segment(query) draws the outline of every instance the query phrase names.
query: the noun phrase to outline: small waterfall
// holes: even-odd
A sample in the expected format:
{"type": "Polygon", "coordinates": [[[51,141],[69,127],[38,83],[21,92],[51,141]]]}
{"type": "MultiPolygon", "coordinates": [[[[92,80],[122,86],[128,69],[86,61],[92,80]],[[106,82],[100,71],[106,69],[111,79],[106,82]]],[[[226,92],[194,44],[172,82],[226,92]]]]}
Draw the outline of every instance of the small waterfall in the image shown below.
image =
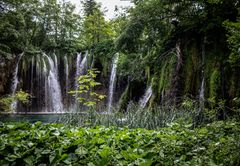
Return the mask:
{"type": "Polygon", "coordinates": [[[88,66],[87,65],[88,51],[86,51],[85,55],[81,63],[80,62],[79,71],[79,76],[85,74],[86,74],[88,66]]]}
{"type": "Polygon", "coordinates": [[[152,86],[149,86],[149,87],[146,91],[144,95],[140,100],[139,103],[141,108],[145,108],[149,100],[152,95],[152,86]]]}
{"type": "Polygon", "coordinates": [[[66,96],[68,96],[69,88],[69,65],[68,61],[67,56],[64,57],[65,71],[65,80],[66,92],[66,96]]]}
{"type": "Polygon", "coordinates": [[[33,88],[33,82],[34,78],[32,77],[34,77],[33,72],[34,74],[34,59],[35,61],[34,57],[34,55],[31,60],[31,79],[30,77],[31,81],[31,96],[33,94],[33,90],[34,86],[33,88]]]}
{"type": "MultiPolygon", "coordinates": [[[[80,66],[82,58],[82,53],[78,53],[77,56],[76,67],[76,71],[75,78],[77,78],[80,76],[80,66]]],[[[78,82],[77,79],[75,79],[75,90],[76,90],[78,86],[78,82]]]]}
{"type": "Polygon", "coordinates": [[[78,83],[77,78],[82,75],[87,71],[87,60],[88,52],[86,52],[84,57],[83,60],[80,52],[77,56],[76,70],[77,68],[76,73],[75,88],[76,91],[78,87],[78,83]]]}
{"type": "Polygon", "coordinates": [[[116,56],[114,58],[112,65],[110,80],[109,88],[108,101],[108,112],[111,112],[113,97],[113,95],[115,87],[116,77],[117,69],[117,65],[119,54],[116,54],[116,56]]]}
{"type": "Polygon", "coordinates": [[[205,97],[204,98],[205,94],[205,79],[206,78],[202,77],[200,90],[199,95],[199,99],[200,101],[204,101],[205,97]]]}
{"type": "MultiPolygon", "coordinates": [[[[11,87],[11,91],[12,95],[15,95],[19,81],[18,78],[19,64],[20,61],[23,55],[23,53],[19,55],[15,69],[13,75],[12,83],[11,87]]],[[[14,101],[11,105],[11,109],[15,111],[17,106],[17,101],[14,101]]]]}
{"type": "Polygon", "coordinates": [[[47,57],[50,68],[48,78],[48,90],[51,103],[51,107],[53,110],[53,112],[62,112],[63,110],[62,97],[61,93],[61,89],[60,84],[58,80],[58,76],[57,62],[55,57],[55,64],[54,62],[48,55],[47,57]]]}
{"type": "Polygon", "coordinates": [[[19,82],[18,77],[19,63],[23,55],[23,53],[19,55],[15,69],[13,75],[12,83],[11,90],[13,96],[16,92],[17,88],[19,82]]]}
{"type": "Polygon", "coordinates": [[[51,109],[47,109],[50,108],[49,99],[50,101],[49,96],[48,88],[49,90],[48,83],[48,79],[47,75],[48,73],[46,63],[44,59],[43,62],[43,67],[44,81],[44,98],[45,108],[45,112],[49,111],[51,109]]]}
{"type": "Polygon", "coordinates": [[[205,98],[205,70],[204,72],[205,58],[206,53],[205,51],[206,37],[204,37],[202,45],[202,63],[201,67],[202,65],[202,70],[201,77],[202,77],[200,90],[199,91],[199,99],[200,103],[204,102],[205,98]]]}
{"type": "Polygon", "coordinates": [[[206,39],[206,35],[203,40],[202,47],[202,63],[201,61],[202,65],[202,70],[201,77],[202,77],[200,90],[199,91],[199,105],[198,120],[197,122],[199,122],[203,121],[204,116],[205,98],[205,72],[204,68],[205,64],[205,58],[206,54],[205,49],[206,39]]]}

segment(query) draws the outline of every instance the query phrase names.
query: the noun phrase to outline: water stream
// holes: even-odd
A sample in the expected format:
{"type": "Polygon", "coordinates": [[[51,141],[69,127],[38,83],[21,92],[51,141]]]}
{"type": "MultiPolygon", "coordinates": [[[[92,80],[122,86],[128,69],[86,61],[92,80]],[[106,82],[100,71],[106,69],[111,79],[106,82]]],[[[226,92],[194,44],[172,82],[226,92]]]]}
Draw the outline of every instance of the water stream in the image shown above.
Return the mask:
{"type": "Polygon", "coordinates": [[[114,93],[116,80],[117,66],[117,65],[119,54],[116,54],[113,60],[112,65],[110,80],[109,86],[108,99],[108,112],[111,112],[112,110],[113,95],[114,93]]]}
{"type": "Polygon", "coordinates": [[[50,107],[52,111],[56,113],[57,112],[62,112],[63,110],[62,97],[60,85],[58,78],[58,71],[56,57],[55,60],[55,64],[51,57],[47,56],[48,61],[50,68],[48,78],[48,88],[47,90],[49,94],[50,103],[51,107],[50,107]]]}
{"type": "MultiPolygon", "coordinates": [[[[17,60],[17,62],[16,66],[14,70],[13,77],[12,81],[11,90],[12,95],[15,95],[16,93],[19,81],[18,79],[19,63],[20,62],[22,57],[24,53],[20,54],[17,60]]],[[[16,111],[17,103],[15,100],[11,105],[11,110],[16,111]]]]}
{"type": "Polygon", "coordinates": [[[69,64],[67,56],[64,57],[65,71],[65,84],[66,88],[65,86],[66,93],[65,91],[66,94],[66,98],[68,96],[69,88],[69,64]]]}
{"type": "Polygon", "coordinates": [[[139,103],[141,108],[145,108],[148,102],[152,95],[152,86],[149,86],[144,95],[140,100],[139,103]]]}

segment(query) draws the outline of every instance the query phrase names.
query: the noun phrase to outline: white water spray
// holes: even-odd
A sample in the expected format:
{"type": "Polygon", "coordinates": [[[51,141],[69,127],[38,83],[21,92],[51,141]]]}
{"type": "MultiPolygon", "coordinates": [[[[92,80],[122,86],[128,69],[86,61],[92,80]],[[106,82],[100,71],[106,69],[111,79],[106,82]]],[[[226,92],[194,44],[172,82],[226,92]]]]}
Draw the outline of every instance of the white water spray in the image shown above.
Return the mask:
{"type": "MultiPolygon", "coordinates": [[[[11,91],[12,95],[15,95],[17,88],[19,82],[18,77],[19,63],[24,53],[23,53],[19,55],[15,69],[13,75],[12,83],[11,87],[11,91]]],[[[17,101],[14,101],[11,105],[11,109],[14,111],[16,111],[17,103],[17,101]]]]}
{"type": "Polygon", "coordinates": [[[50,102],[50,104],[53,110],[53,112],[57,113],[58,112],[62,112],[63,110],[62,98],[60,84],[58,80],[58,77],[57,72],[58,74],[57,68],[57,64],[54,64],[53,60],[48,56],[47,57],[50,68],[49,74],[48,77],[48,90],[51,104],[50,102]]]}
{"type": "Polygon", "coordinates": [[[69,65],[68,60],[66,55],[64,58],[65,64],[64,62],[65,66],[65,79],[66,93],[66,97],[69,91],[69,65]]]}
{"type": "Polygon", "coordinates": [[[113,96],[115,88],[116,77],[117,69],[117,65],[119,54],[116,54],[116,56],[114,58],[112,65],[110,80],[109,88],[108,101],[108,112],[111,112],[112,106],[113,96]]]}
{"type": "Polygon", "coordinates": [[[148,102],[152,95],[152,86],[149,86],[149,87],[146,91],[144,95],[140,100],[139,103],[141,108],[145,108],[148,102]]]}

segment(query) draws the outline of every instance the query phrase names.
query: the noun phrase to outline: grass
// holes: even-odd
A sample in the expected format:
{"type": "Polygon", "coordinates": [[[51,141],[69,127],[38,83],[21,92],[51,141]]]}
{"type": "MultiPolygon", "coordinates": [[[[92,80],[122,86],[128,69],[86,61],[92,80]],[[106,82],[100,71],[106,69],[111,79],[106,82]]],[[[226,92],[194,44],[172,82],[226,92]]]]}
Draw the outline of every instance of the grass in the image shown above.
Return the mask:
{"type": "MultiPolygon", "coordinates": [[[[197,105],[193,103],[185,102],[180,107],[168,106],[170,105],[164,106],[160,106],[152,109],[146,108],[141,108],[137,105],[133,104],[129,106],[127,112],[120,112],[114,109],[111,113],[105,112],[98,112],[93,109],[85,112],[80,112],[82,113],[77,112],[63,116],[58,120],[58,123],[68,124],[78,126],[86,127],[103,125],[107,127],[114,126],[122,127],[126,126],[130,128],[137,128],[156,129],[168,126],[168,124],[175,122],[182,122],[186,123],[191,124],[195,127],[212,122],[218,120],[217,115],[217,108],[213,109],[205,109],[203,112],[197,105]]],[[[234,117],[228,117],[225,119],[230,119],[234,117]]],[[[236,112],[238,119],[240,117],[236,112]]]]}

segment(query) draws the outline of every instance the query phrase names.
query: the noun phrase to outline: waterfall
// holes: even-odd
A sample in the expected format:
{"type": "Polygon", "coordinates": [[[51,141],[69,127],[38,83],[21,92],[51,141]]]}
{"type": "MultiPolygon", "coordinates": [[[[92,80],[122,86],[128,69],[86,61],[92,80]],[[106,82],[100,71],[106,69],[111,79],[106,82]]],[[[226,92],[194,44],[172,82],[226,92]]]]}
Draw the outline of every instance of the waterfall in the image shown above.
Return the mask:
{"type": "Polygon", "coordinates": [[[23,55],[23,53],[19,55],[16,66],[14,70],[13,76],[11,90],[13,96],[16,92],[17,88],[19,82],[18,77],[19,63],[23,55]]]}
{"type": "Polygon", "coordinates": [[[85,74],[87,71],[88,66],[87,65],[88,51],[86,51],[85,55],[81,63],[80,62],[79,71],[79,76],[85,74]]]}
{"type": "Polygon", "coordinates": [[[205,97],[204,98],[205,90],[205,79],[203,75],[201,82],[201,87],[200,88],[199,97],[200,101],[204,101],[205,97]]]}
{"type": "Polygon", "coordinates": [[[152,95],[152,86],[149,86],[149,87],[146,91],[144,95],[140,100],[139,103],[141,108],[145,108],[149,100],[152,95]]]}
{"type": "Polygon", "coordinates": [[[33,83],[34,77],[33,79],[34,65],[34,55],[31,60],[31,79],[30,77],[31,81],[31,96],[33,93],[33,83]]]}
{"type": "Polygon", "coordinates": [[[77,79],[80,75],[80,66],[82,58],[82,53],[78,53],[77,56],[76,66],[76,70],[75,79],[76,77],[75,82],[75,86],[74,84],[75,87],[75,91],[78,87],[78,83],[77,79]]]}
{"type": "Polygon", "coordinates": [[[49,103],[50,98],[49,100],[49,94],[48,89],[49,89],[48,85],[48,81],[47,72],[48,74],[46,63],[44,59],[43,62],[43,67],[44,81],[44,98],[45,108],[45,112],[49,111],[51,109],[47,109],[50,108],[49,103]]]}
{"type": "Polygon", "coordinates": [[[66,96],[68,96],[69,88],[69,65],[68,61],[67,56],[64,57],[65,65],[65,80],[66,92],[66,96]]]}
{"type": "Polygon", "coordinates": [[[55,64],[54,62],[49,56],[45,56],[47,57],[50,68],[48,78],[48,89],[51,105],[52,110],[53,108],[53,112],[62,112],[63,110],[62,97],[61,93],[61,89],[60,84],[58,80],[58,71],[56,57],[55,60],[55,64]]]}
{"type": "Polygon", "coordinates": [[[202,48],[202,63],[201,67],[202,65],[202,70],[201,77],[202,77],[200,90],[199,91],[199,99],[200,103],[203,102],[204,102],[205,96],[205,75],[204,77],[205,73],[204,69],[205,61],[205,53],[206,55],[205,50],[206,37],[205,36],[203,41],[202,48]]]}
{"type": "Polygon", "coordinates": [[[116,77],[117,69],[117,65],[119,54],[116,54],[116,55],[113,60],[111,72],[110,81],[109,87],[108,102],[108,112],[111,112],[113,97],[113,95],[115,87],[116,77]]]}
{"type": "Polygon", "coordinates": [[[202,63],[201,61],[202,65],[202,70],[201,77],[202,77],[200,90],[199,93],[199,105],[198,120],[199,121],[201,122],[203,120],[204,116],[204,112],[205,102],[204,104],[205,96],[205,72],[204,68],[205,62],[205,58],[206,54],[205,49],[206,39],[206,35],[203,40],[202,47],[202,63]]]}
{"type": "Polygon", "coordinates": [[[76,76],[75,85],[75,89],[76,91],[78,87],[78,83],[77,78],[82,75],[87,71],[87,60],[88,52],[86,52],[84,57],[83,60],[80,52],[77,56],[76,71],[76,76]]]}
{"type": "MultiPolygon", "coordinates": [[[[15,95],[19,81],[18,78],[19,64],[20,61],[23,55],[23,53],[19,55],[15,69],[13,75],[12,83],[11,87],[11,91],[12,95],[15,95]]],[[[16,110],[17,102],[18,101],[14,101],[11,105],[11,109],[15,111],[16,110]]]]}

